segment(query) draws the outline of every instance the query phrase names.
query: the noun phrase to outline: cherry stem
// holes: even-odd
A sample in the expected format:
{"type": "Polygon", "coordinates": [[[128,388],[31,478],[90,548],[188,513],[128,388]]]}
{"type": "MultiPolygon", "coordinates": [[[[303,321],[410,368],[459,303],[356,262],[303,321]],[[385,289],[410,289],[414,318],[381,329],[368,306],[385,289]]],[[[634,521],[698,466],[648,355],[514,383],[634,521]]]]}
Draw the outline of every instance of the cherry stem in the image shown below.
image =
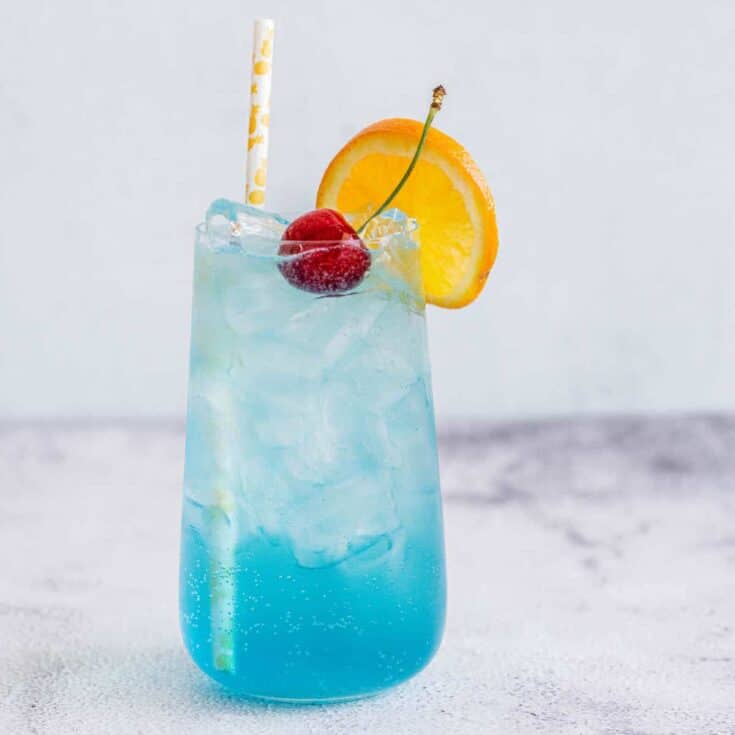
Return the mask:
{"type": "Polygon", "coordinates": [[[405,172],[399,182],[386,199],[374,213],[356,230],[359,235],[370,222],[387,208],[403,187],[411,174],[419,158],[425,143],[428,132],[435,117],[441,107],[446,92],[443,86],[439,85],[433,90],[431,103],[415,153],[405,172]]]}

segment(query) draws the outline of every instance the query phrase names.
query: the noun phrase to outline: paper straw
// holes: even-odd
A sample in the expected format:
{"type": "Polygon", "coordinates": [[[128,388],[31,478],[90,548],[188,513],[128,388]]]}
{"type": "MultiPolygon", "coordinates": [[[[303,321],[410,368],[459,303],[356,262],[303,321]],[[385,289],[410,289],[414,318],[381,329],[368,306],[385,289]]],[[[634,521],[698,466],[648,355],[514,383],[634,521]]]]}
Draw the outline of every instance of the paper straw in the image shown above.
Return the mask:
{"type": "Polygon", "coordinates": [[[214,669],[221,671],[234,672],[235,668],[233,623],[235,610],[235,553],[237,532],[235,494],[232,487],[236,471],[233,459],[233,437],[237,434],[232,398],[224,386],[219,392],[213,391],[210,396],[218,415],[218,425],[214,432],[212,449],[216,457],[216,469],[212,478],[212,504],[209,509],[210,559],[209,569],[211,628],[214,669]]]}
{"type": "Polygon", "coordinates": [[[274,28],[274,21],[269,19],[257,19],[254,24],[251,78],[249,128],[246,173],[246,203],[255,207],[263,207],[265,200],[265,191],[267,172],[267,162],[269,135],[270,109],[274,28]]]}
{"type": "MultiPolygon", "coordinates": [[[[235,587],[237,526],[236,503],[233,486],[235,471],[232,460],[234,451],[233,438],[237,436],[232,397],[227,394],[218,397],[220,424],[215,451],[218,456],[218,476],[213,479],[213,496],[210,511],[211,556],[210,571],[210,601],[213,659],[214,669],[235,673],[235,635],[234,624],[236,591],[235,587]]],[[[249,123],[245,200],[250,206],[263,207],[265,198],[274,24],[273,20],[257,19],[254,24],[250,97],[251,101],[249,123]]]]}

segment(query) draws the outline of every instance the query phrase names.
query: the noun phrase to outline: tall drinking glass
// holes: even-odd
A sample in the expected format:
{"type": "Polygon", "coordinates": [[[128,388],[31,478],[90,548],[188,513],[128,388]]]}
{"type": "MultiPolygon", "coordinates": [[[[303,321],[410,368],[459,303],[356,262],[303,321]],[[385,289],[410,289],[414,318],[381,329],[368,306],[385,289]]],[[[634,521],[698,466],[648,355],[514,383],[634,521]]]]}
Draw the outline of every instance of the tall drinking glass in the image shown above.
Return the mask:
{"type": "Polygon", "coordinates": [[[368,239],[372,263],[367,278],[351,294],[326,297],[295,289],[278,270],[284,259],[276,255],[283,219],[241,205],[216,201],[196,236],[180,587],[181,623],[186,648],[200,669],[229,689],[253,697],[291,701],[333,701],[370,695],[404,681],[425,666],[441,642],[445,605],[445,575],[436,443],[418,253],[409,222],[395,211],[377,221],[368,239]]]}

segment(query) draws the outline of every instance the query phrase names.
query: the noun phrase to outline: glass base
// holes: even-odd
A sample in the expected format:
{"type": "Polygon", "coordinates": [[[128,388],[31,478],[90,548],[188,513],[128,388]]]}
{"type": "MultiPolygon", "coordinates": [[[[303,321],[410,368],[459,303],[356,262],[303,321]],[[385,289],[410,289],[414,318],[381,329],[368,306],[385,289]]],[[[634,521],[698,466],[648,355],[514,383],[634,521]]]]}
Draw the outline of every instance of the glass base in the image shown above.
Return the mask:
{"type": "MultiPolygon", "coordinates": [[[[377,697],[401,686],[401,684],[386,688],[364,693],[337,697],[313,698],[304,698],[306,699],[249,694],[244,692],[234,695],[240,697],[257,702],[296,707],[305,706],[333,705],[347,703],[377,697]]],[[[227,692],[232,696],[233,692],[227,692]]]]}

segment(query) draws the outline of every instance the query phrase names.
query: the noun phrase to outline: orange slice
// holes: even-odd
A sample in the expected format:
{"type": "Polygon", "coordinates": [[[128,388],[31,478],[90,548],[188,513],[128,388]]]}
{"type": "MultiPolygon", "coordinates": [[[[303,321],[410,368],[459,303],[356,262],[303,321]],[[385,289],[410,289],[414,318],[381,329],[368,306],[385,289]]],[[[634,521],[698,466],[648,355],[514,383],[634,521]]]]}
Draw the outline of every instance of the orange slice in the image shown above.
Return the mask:
{"type": "MultiPolygon", "coordinates": [[[[475,299],[482,290],[497,253],[498,241],[494,202],[486,180],[469,154],[456,140],[432,127],[429,132],[421,157],[407,182],[391,204],[417,220],[423,283],[427,302],[447,308],[463,307],[475,299]]],[[[405,171],[415,151],[423,126],[415,120],[394,118],[377,122],[358,133],[338,152],[325,171],[317,195],[317,207],[326,207],[349,213],[373,210],[388,196],[405,171]]]]}

